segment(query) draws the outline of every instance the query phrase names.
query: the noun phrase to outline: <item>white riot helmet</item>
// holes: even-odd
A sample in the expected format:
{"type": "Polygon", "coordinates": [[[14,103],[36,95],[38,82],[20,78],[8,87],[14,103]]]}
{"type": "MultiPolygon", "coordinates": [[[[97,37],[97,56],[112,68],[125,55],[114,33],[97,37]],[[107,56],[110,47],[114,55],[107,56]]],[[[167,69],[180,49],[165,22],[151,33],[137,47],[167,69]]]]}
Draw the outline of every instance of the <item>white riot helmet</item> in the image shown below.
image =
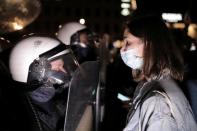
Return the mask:
{"type": "Polygon", "coordinates": [[[61,83],[60,79],[64,79],[59,77],[61,76],[55,75],[58,74],[51,69],[57,67],[52,67],[52,62],[55,63],[53,62],[60,59],[62,60],[64,64],[62,67],[65,73],[71,74],[77,67],[77,62],[72,54],[72,52],[69,47],[62,43],[58,40],[54,38],[45,37],[37,36],[32,36],[27,38],[26,38],[18,42],[11,52],[9,62],[10,70],[12,77],[15,81],[35,84],[34,82],[40,83],[42,84],[46,82],[50,79],[52,82],[61,83]]]}
{"type": "Polygon", "coordinates": [[[86,26],[81,24],[77,22],[69,22],[71,23],[67,23],[61,27],[57,33],[57,38],[65,44],[68,45],[72,44],[71,43],[71,37],[76,33],[81,30],[86,29],[86,26]]]}

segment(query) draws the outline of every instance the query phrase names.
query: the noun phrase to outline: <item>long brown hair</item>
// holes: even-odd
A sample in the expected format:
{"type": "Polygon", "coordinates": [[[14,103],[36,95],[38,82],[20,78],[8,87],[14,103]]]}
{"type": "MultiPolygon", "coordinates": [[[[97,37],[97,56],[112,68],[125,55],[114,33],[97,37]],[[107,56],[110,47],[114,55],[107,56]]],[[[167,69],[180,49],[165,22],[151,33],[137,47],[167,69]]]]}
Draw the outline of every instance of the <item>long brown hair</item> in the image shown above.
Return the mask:
{"type": "Polygon", "coordinates": [[[126,28],[128,28],[130,33],[137,37],[141,38],[144,42],[145,43],[144,50],[144,64],[142,70],[143,75],[148,78],[152,78],[150,77],[155,76],[161,75],[164,70],[168,69],[170,72],[170,76],[175,79],[178,80],[182,80],[183,78],[183,60],[180,52],[173,39],[172,35],[170,31],[160,16],[156,15],[140,15],[136,14],[131,17],[131,18],[129,22],[127,23],[126,28]]]}

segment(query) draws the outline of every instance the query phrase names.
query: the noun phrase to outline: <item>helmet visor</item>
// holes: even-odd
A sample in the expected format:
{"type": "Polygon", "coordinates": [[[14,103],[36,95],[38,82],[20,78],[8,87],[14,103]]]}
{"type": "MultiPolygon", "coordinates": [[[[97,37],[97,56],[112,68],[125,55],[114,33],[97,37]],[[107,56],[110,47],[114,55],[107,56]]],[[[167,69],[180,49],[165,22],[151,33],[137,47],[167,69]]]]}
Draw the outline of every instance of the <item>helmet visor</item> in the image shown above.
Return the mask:
{"type": "Polygon", "coordinates": [[[79,65],[71,50],[72,49],[67,48],[65,49],[61,47],[65,47],[61,45],[57,47],[54,49],[44,53],[40,55],[40,57],[32,62],[32,64],[30,65],[28,77],[28,83],[35,85],[35,83],[42,84],[50,83],[54,85],[62,85],[67,83],[68,84],[74,72],[79,65]]]}

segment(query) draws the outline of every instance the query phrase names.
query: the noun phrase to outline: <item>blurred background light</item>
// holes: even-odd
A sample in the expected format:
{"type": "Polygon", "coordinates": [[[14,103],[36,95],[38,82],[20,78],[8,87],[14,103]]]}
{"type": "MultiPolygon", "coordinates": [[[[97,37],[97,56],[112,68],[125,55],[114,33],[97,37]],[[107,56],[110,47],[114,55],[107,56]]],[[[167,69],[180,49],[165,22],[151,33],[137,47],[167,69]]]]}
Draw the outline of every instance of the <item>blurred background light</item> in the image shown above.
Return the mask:
{"type": "Polygon", "coordinates": [[[197,24],[190,24],[188,28],[188,33],[187,31],[188,36],[189,36],[194,39],[196,40],[197,38],[197,24]]]}
{"type": "Polygon", "coordinates": [[[124,16],[128,16],[130,13],[129,9],[125,9],[127,8],[123,9],[122,8],[121,14],[124,16]]]}
{"type": "Polygon", "coordinates": [[[12,25],[14,30],[19,30],[23,29],[23,25],[20,24],[16,22],[13,22],[12,25]]]}
{"type": "Polygon", "coordinates": [[[82,17],[79,21],[80,24],[85,24],[85,19],[83,18],[82,17]]]}
{"type": "Polygon", "coordinates": [[[131,0],[131,8],[134,10],[138,9],[137,8],[137,4],[136,0],[131,0]]]}
{"type": "Polygon", "coordinates": [[[32,23],[39,15],[41,11],[41,4],[40,0],[0,0],[0,20],[1,18],[0,25],[0,34],[4,34],[20,30],[32,23]]]}
{"type": "Polygon", "coordinates": [[[168,22],[176,22],[184,20],[183,19],[182,14],[178,13],[162,13],[162,19],[168,22]]]}
{"type": "Polygon", "coordinates": [[[128,3],[122,3],[121,6],[121,8],[130,8],[130,4],[128,3]]]}
{"type": "Polygon", "coordinates": [[[121,0],[121,2],[130,2],[130,0],[121,0]]]}

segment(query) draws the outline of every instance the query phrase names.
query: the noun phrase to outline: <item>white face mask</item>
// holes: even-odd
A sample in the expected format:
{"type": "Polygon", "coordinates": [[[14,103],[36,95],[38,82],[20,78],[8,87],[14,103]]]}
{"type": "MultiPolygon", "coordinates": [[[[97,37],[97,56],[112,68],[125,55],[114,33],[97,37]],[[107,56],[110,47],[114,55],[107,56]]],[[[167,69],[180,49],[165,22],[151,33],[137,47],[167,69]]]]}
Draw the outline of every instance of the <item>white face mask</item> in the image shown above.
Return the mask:
{"type": "Polygon", "coordinates": [[[143,65],[143,58],[136,56],[136,49],[134,48],[132,49],[130,49],[126,51],[121,51],[121,57],[125,64],[131,68],[134,69],[141,69],[143,65]]]}

